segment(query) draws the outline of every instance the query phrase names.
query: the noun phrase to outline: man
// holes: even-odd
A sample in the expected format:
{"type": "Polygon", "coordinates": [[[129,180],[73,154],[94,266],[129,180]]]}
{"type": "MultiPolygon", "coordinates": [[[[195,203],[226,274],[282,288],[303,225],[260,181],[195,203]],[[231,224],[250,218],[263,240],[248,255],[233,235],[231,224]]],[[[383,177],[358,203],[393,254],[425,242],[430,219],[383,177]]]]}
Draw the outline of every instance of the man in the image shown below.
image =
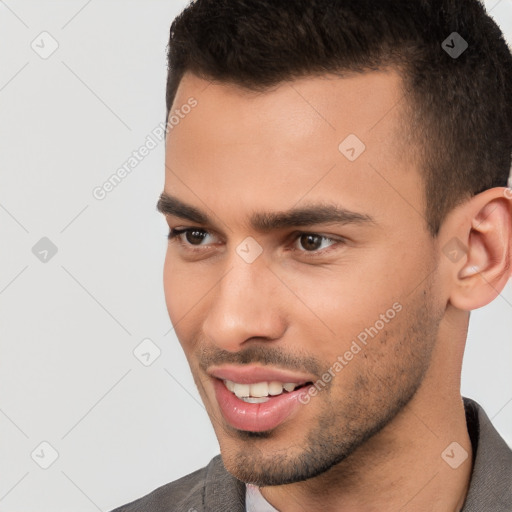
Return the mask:
{"type": "Polygon", "coordinates": [[[494,511],[512,511],[512,453],[478,403],[460,396],[460,374],[470,312],[493,301],[510,278],[512,259],[512,191],[506,188],[512,152],[512,56],[498,28],[478,0],[199,0],[190,4],[171,26],[167,91],[168,124],[165,185],[158,207],[171,227],[164,274],[167,308],[220,444],[220,454],[207,467],[163,487],[117,511],[310,511],[494,511]]]}

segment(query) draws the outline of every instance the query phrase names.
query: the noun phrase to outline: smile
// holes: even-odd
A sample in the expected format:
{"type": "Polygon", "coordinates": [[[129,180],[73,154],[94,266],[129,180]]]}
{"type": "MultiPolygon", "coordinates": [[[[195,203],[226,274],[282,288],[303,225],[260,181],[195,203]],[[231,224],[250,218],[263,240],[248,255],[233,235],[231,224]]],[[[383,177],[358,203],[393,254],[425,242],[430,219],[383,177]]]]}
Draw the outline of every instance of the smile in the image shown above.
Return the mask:
{"type": "Polygon", "coordinates": [[[306,383],[282,383],[277,381],[265,382],[260,382],[249,384],[238,383],[228,380],[223,380],[224,384],[226,388],[240,399],[247,403],[264,403],[270,400],[270,397],[279,396],[285,393],[289,393],[306,385],[306,383]]]}

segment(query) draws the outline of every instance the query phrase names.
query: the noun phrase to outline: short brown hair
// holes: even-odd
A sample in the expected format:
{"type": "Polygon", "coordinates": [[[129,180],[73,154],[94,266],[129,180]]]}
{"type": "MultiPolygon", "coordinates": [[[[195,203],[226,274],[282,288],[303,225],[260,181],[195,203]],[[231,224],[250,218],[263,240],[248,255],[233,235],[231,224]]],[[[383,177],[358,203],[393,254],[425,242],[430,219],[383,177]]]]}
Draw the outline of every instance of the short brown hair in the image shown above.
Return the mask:
{"type": "Polygon", "coordinates": [[[365,72],[393,66],[399,70],[409,93],[407,102],[408,124],[404,139],[411,142],[422,172],[427,207],[426,220],[432,236],[436,236],[447,213],[467,198],[490,188],[506,185],[511,165],[512,143],[512,54],[499,28],[479,0],[195,0],[171,24],[168,53],[168,73],[166,99],[168,117],[182,76],[188,71],[204,79],[238,85],[249,90],[263,91],[282,82],[311,75],[350,72],[365,72]],[[442,42],[448,40],[449,47],[456,44],[448,38],[455,32],[468,44],[467,50],[456,57],[443,49],[442,42]]]}

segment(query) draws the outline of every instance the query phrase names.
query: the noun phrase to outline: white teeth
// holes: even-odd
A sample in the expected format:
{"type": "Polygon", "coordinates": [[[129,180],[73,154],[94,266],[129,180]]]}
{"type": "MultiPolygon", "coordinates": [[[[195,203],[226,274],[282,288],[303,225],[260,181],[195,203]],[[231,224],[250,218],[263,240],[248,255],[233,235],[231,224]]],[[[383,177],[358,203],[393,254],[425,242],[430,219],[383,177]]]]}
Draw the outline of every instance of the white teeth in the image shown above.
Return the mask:
{"type": "Polygon", "coordinates": [[[251,384],[250,387],[250,396],[255,397],[266,397],[268,396],[269,388],[268,383],[264,382],[260,382],[260,383],[251,384]]]}
{"type": "Polygon", "coordinates": [[[276,381],[268,382],[262,382],[250,384],[241,384],[226,380],[224,382],[227,389],[241,399],[250,398],[258,399],[257,401],[249,400],[243,400],[250,403],[263,403],[268,400],[268,396],[276,396],[281,394],[285,391],[290,392],[300,385],[296,383],[281,383],[276,381]],[[267,400],[262,399],[267,398],[267,400]]]}
{"type": "Polygon", "coordinates": [[[279,382],[270,382],[269,385],[269,395],[275,396],[281,394],[283,391],[283,385],[279,382]]]}
{"type": "Polygon", "coordinates": [[[240,398],[245,397],[249,397],[250,395],[250,385],[246,384],[240,384],[234,383],[234,390],[233,390],[236,396],[240,398]]]}
{"type": "Polygon", "coordinates": [[[269,401],[269,398],[267,397],[244,397],[241,399],[245,402],[250,403],[263,403],[269,401]]]}

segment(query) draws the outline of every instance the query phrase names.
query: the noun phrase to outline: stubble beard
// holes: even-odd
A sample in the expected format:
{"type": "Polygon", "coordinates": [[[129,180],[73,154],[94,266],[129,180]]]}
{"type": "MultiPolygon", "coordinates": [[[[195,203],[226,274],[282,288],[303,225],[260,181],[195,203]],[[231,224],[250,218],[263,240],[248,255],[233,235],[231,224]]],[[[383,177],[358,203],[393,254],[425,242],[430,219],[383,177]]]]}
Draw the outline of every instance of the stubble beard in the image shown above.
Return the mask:
{"type": "Polygon", "coordinates": [[[419,388],[428,369],[442,314],[433,312],[430,294],[424,289],[407,305],[408,317],[399,326],[392,323],[369,343],[374,350],[368,352],[368,358],[361,351],[356,357],[364,357],[359,366],[360,372],[351,384],[352,388],[350,393],[335,397],[336,389],[344,387],[343,370],[333,380],[330,387],[321,391],[312,400],[322,400],[321,412],[314,420],[314,424],[298,439],[291,440],[279,450],[271,452],[266,448],[275,436],[274,432],[255,433],[238,431],[224,432],[224,436],[230,436],[229,450],[223,450],[223,435],[219,436],[223,461],[228,471],[242,481],[263,487],[290,484],[317,477],[343,462],[358,448],[389,424],[411,400],[419,388]],[[232,449],[233,443],[238,443],[237,450],[232,449]]]}

